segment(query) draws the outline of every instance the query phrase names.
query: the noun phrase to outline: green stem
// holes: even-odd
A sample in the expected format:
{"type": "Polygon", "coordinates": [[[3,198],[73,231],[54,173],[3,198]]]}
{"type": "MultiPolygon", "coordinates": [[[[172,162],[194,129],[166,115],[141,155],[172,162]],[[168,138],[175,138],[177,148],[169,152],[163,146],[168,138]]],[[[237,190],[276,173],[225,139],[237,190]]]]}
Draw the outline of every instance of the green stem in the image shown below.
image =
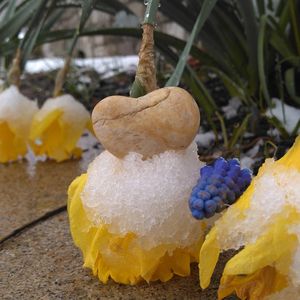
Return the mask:
{"type": "Polygon", "coordinates": [[[217,111],[216,110],[216,115],[220,122],[221,128],[222,133],[224,142],[224,146],[227,150],[229,149],[228,136],[226,129],[225,123],[223,118],[219,112],[217,111]]]}
{"type": "Polygon", "coordinates": [[[143,24],[150,24],[155,26],[156,24],[156,17],[157,11],[160,5],[160,0],[148,0],[147,2],[147,6],[146,10],[143,24]]]}
{"type": "Polygon", "coordinates": [[[261,89],[266,102],[268,106],[272,113],[272,104],[271,99],[268,88],[267,78],[265,70],[265,56],[264,54],[265,50],[265,46],[267,42],[266,40],[267,20],[267,16],[265,15],[261,17],[260,22],[258,40],[258,71],[259,79],[261,83],[261,89]]]}

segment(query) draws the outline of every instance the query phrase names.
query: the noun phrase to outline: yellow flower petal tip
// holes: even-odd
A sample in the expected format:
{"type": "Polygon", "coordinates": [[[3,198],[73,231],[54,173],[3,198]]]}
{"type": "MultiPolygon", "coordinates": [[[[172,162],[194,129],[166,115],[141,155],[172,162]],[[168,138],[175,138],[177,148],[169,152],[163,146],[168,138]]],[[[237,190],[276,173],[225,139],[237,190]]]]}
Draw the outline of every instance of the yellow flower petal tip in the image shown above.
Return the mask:
{"type": "Polygon", "coordinates": [[[200,252],[200,284],[204,289],[208,286],[219,256],[219,252],[231,249],[243,249],[228,261],[223,272],[218,294],[218,299],[222,299],[232,294],[236,294],[241,299],[259,300],[268,299],[284,299],[288,295],[293,295],[291,299],[300,299],[300,189],[299,185],[300,179],[300,137],[298,137],[290,150],[279,161],[267,160],[263,165],[247,190],[237,203],[230,207],[215,224],[205,241],[200,252]]]}
{"type": "Polygon", "coordinates": [[[36,155],[46,155],[50,158],[60,162],[72,158],[77,158],[81,156],[81,151],[76,145],[84,130],[90,128],[90,115],[83,105],[75,100],[71,95],[64,95],[55,98],[49,99],[45,102],[43,106],[35,115],[32,124],[30,134],[31,145],[36,155]]]}
{"type": "Polygon", "coordinates": [[[218,243],[217,236],[217,230],[215,227],[206,237],[204,242],[201,248],[199,259],[199,271],[200,285],[202,289],[204,289],[208,287],[210,283],[211,278],[219,257],[220,251],[220,247],[218,243]]]}
{"type": "MultiPolygon", "coordinates": [[[[84,267],[91,269],[94,275],[98,277],[101,282],[106,283],[110,278],[118,283],[134,285],[141,281],[151,282],[158,280],[164,282],[170,280],[174,275],[183,276],[190,276],[190,264],[198,261],[200,247],[203,241],[204,224],[193,219],[189,212],[187,199],[174,200],[176,194],[170,196],[171,200],[163,198],[159,193],[166,183],[160,178],[156,187],[152,184],[147,184],[146,176],[153,177],[153,172],[161,172],[154,167],[160,168],[163,158],[156,157],[146,163],[139,154],[131,154],[122,161],[106,151],[97,157],[89,167],[88,173],[76,178],[70,186],[68,193],[68,210],[71,233],[75,244],[81,249],[84,261],[84,267]],[[167,213],[166,217],[162,219],[147,207],[148,203],[153,209],[160,211],[162,216],[167,213]],[[132,189],[124,192],[129,180],[132,189]],[[150,189],[159,201],[152,200],[150,189]],[[134,192],[141,187],[141,181],[146,185],[138,192],[134,192]],[[129,203],[130,194],[135,201],[129,203]],[[178,204],[172,206],[172,199],[178,204]],[[174,226],[166,226],[172,221],[174,226]],[[87,206],[92,202],[93,209],[87,206]],[[97,214],[100,206],[101,215],[97,214]],[[135,231],[129,229],[134,225],[135,231]],[[142,199],[145,194],[145,203],[142,199]],[[153,220],[154,213],[157,219],[153,220]],[[102,195],[100,200],[98,192],[102,195]],[[177,216],[177,212],[181,217],[177,216]]],[[[197,182],[198,166],[192,161],[186,172],[192,171],[197,182]]],[[[178,155],[172,152],[164,155],[168,156],[173,155],[173,160],[178,162],[178,155]]],[[[178,194],[180,198],[186,188],[183,184],[178,194]]],[[[165,174],[164,179],[170,178],[170,174],[165,174]]],[[[172,159],[165,164],[172,164],[172,159]]],[[[174,168],[169,172],[174,175],[174,168]]],[[[174,187],[173,181],[168,186],[174,187]]],[[[177,176],[173,176],[173,180],[176,180],[177,176]]],[[[197,153],[192,154],[197,158],[197,153]]]]}
{"type": "Polygon", "coordinates": [[[21,94],[17,87],[12,86],[0,93],[0,163],[4,163],[17,160],[18,158],[22,157],[27,153],[27,149],[29,142],[29,132],[33,116],[38,111],[37,104],[33,101],[29,100],[28,98],[21,94]]]}

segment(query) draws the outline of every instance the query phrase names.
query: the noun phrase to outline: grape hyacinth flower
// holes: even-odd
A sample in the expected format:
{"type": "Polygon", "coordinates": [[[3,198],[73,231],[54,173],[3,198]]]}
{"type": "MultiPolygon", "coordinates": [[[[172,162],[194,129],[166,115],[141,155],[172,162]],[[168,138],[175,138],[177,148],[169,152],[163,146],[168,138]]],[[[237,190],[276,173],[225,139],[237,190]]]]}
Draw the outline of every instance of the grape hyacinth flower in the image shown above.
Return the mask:
{"type": "Polygon", "coordinates": [[[211,165],[207,165],[200,169],[200,178],[197,183],[197,184],[193,189],[189,201],[189,206],[192,213],[193,217],[199,220],[212,217],[216,213],[222,211],[225,207],[231,205],[239,198],[249,185],[253,176],[249,169],[241,169],[239,159],[231,159],[227,161],[224,158],[220,157],[211,165]]]}

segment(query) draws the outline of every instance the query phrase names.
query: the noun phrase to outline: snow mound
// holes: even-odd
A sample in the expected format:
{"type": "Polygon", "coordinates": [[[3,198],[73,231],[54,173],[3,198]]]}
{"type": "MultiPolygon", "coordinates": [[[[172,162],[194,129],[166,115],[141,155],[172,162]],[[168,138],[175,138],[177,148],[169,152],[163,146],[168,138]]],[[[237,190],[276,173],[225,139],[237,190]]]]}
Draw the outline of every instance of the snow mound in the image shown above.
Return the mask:
{"type": "Polygon", "coordinates": [[[142,155],[135,153],[129,153],[122,161],[106,151],[99,155],[89,167],[88,172],[88,179],[81,196],[84,207],[90,219],[95,225],[106,224],[111,233],[124,234],[131,232],[136,234],[141,247],[148,249],[163,244],[170,244],[182,247],[191,245],[198,241],[202,232],[202,223],[194,219],[189,212],[188,201],[191,191],[199,178],[199,170],[202,165],[198,158],[197,151],[197,146],[194,142],[188,149],[179,152],[167,151],[147,160],[142,160],[142,155]]]}
{"type": "MultiPolygon", "coordinates": [[[[241,220],[235,214],[236,210],[229,208],[227,211],[227,219],[218,226],[220,241],[222,249],[238,249],[245,245],[254,243],[269,227],[273,223],[274,217],[282,212],[286,206],[293,207],[300,211],[300,191],[299,187],[300,177],[300,173],[296,169],[288,168],[283,165],[275,164],[273,159],[268,159],[265,163],[265,169],[264,174],[254,179],[254,192],[251,199],[250,206],[245,212],[245,218],[241,220]]],[[[298,238],[300,239],[300,229],[298,238]]]]}
{"type": "MultiPolygon", "coordinates": [[[[282,101],[278,99],[273,99],[273,101],[275,105],[275,107],[270,110],[270,108],[265,114],[269,117],[275,116],[281,123],[284,127],[288,133],[292,133],[296,127],[300,119],[300,109],[284,104],[282,104],[282,101]],[[284,113],[285,115],[286,118],[284,118],[284,113]]],[[[300,134],[300,128],[299,128],[297,133],[295,134],[300,134]]]]}
{"type": "Polygon", "coordinates": [[[19,89],[15,86],[11,86],[4,90],[0,95],[0,122],[7,122],[12,130],[21,137],[28,137],[32,120],[34,115],[38,110],[37,103],[29,99],[20,93],[19,89]]]}
{"type": "Polygon", "coordinates": [[[48,99],[44,104],[35,117],[37,121],[41,122],[48,114],[57,109],[63,111],[61,118],[61,122],[65,124],[65,125],[73,130],[77,130],[81,131],[81,130],[87,123],[90,118],[90,114],[86,109],[80,102],[76,101],[74,97],[68,94],[66,94],[61,96],[53,98],[48,99]]]}

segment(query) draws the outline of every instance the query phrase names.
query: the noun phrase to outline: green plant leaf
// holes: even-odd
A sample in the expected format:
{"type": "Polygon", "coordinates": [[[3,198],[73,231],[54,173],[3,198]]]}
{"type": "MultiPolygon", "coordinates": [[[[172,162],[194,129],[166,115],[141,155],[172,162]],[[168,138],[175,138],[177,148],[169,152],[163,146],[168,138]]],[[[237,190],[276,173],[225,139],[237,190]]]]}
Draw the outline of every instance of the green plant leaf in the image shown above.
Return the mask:
{"type": "Polygon", "coordinates": [[[26,1],[26,3],[19,8],[17,10],[12,17],[3,24],[0,29],[0,41],[5,40],[12,37],[17,34],[20,30],[36,12],[36,11],[40,5],[40,1],[32,0],[30,1],[26,1]]]}
{"type": "Polygon", "coordinates": [[[264,15],[266,11],[265,2],[265,0],[261,1],[263,0],[256,0],[256,4],[258,9],[258,12],[260,16],[264,15]]]}
{"type": "Polygon", "coordinates": [[[273,125],[279,132],[284,139],[288,139],[290,136],[290,135],[284,127],[282,123],[281,123],[279,119],[274,116],[270,118],[267,118],[269,123],[273,125]]]}
{"type": "Polygon", "coordinates": [[[187,60],[191,50],[191,48],[195,40],[203,26],[205,22],[209,16],[217,1],[218,0],[205,0],[203,4],[199,15],[194,26],[191,34],[188,40],[185,48],[182,53],[180,57],[177,65],[173,74],[169,80],[166,84],[166,86],[177,86],[179,83],[183,73],[187,60]]]}
{"type": "Polygon", "coordinates": [[[279,3],[276,14],[279,19],[278,25],[282,33],[283,32],[284,32],[290,20],[290,16],[289,5],[288,1],[284,0],[283,0],[279,3]]]}
{"type": "Polygon", "coordinates": [[[61,18],[65,11],[62,9],[58,9],[56,8],[52,13],[48,14],[48,16],[42,29],[42,31],[44,34],[50,31],[53,26],[57,23],[60,18],[61,18]]]}
{"type": "MultiPolygon", "coordinates": [[[[133,11],[126,5],[117,0],[96,0],[95,4],[94,5],[94,9],[97,10],[113,15],[120,11],[125,11],[126,13],[134,15],[133,11]]],[[[76,0],[78,1],[71,1],[73,2],[67,1],[57,1],[56,7],[59,8],[73,8],[75,7],[80,8],[82,7],[81,3],[82,4],[81,0],[76,0]]]]}
{"type": "Polygon", "coordinates": [[[219,120],[221,128],[223,138],[224,142],[224,147],[227,149],[229,149],[228,138],[228,136],[225,123],[223,116],[222,116],[217,110],[216,115],[219,120]]]}
{"type": "MultiPolygon", "coordinates": [[[[206,88],[204,84],[200,81],[196,73],[188,66],[185,70],[183,76],[184,81],[190,89],[201,111],[202,109],[205,113],[205,116],[209,124],[213,130],[217,138],[217,129],[215,123],[212,119],[212,117],[217,109],[216,103],[214,101],[209,92],[206,88]]],[[[169,62],[175,66],[178,60],[178,55],[161,41],[157,41],[156,46],[169,62]]]]}
{"type": "Polygon", "coordinates": [[[296,91],[296,84],[295,73],[295,69],[293,68],[291,68],[285,71],[285,85],[289,95],[299,106],[300,103],[300,96],[297,96],[296,91]]]}
{"type": "Polygon", "coordinates": [[[270,109],[272,106],[271,100],[270,96],[267,83],[267,78],[265,72],[265,58],[264,60],[265,54],[264,55],[265,50],[266,38],[267,20],[267,16],[265,15],[261,17],[260,22],[259,32],[258,41],[258,50],[257,48],[258,54],[258,71],[260,82],[260,87],[264,96],[265,99],[270,109]]]}
{"type": "MultiPolygon", "coordinates": [[[[237,1],[237,5],[241,14],[243,17],[245,31],[247,39],[248,59],[249,57],[247,68],[249,76],[249,89],[254,93],[257,89],[258,84],[257,80],[258,74],[258,55],[257,51],[258,39],[258,26],[255,14],[254,6],[253,5],[253,1],[237,1]]],[[[263,0],[258,2],[264,2],[263,0]]]]}
{"type": "MultiPolygon", "coordinates": [[[[36,43],[38,37],[45,21],[47,16],[46,13],[46,7],[49,1],[50,0],[41,0],[40,2],[40,6],[39,6],[35,15],[31,20],[29,27],[24,38],[21,42],[20,45],[22,60],[22,68],[23,68],[36,43]]],[[[55,0],[51,0],[50,6],[49,10],[53,9],[55,0]]]]}
{"type": "Polygon", "coordinates": [[[71,57],[73,53],[79,37],[89,17],[93,10],[93,6],[94,6],[96,0],[83,0],[81,1],[82,9],[80,23],[77,29],[74,34],[72,39],[71,44],[67,52],[67,55],[71,57]]]}
{"type": "Polygon", "coordinates": [[[214,67],[204,66],[200,69],[204,70],[209,71],[216,74],[222,81],[225,86],[229,92],[231,96],[235,96],[240,98],[246,105],[249,105],[250,104],[248,99],[245,93],[245,89],[241,88],[239,84],[234,81],[229,77],[228,77],[226,73],[223,72],[219,69],[214,67]]]}
{"type": "Polygon", "coordinates": [[[82,10],[79,27],[78,26],[78,31],[81,32],[85,25],[89,17],[93,10],[95,3],[98,0],[82,0],[82,10]]]}
{"type": "Polygon", "coordinates": [[[248,114],[243,120],[241,124],[235,128],[229,142],[228,143],[228,148],[231,149],[232,149],[243,135],[246,132],[249,121],[252,114],[248,114]]]}
{"type": "Polygon", "coordinates": [[[297,136],[300,129],[300,118],[295,127],[296,128],[294,128],[292,133],[291,136],[297,136]]]}
{"type": "Polygon", "coordinates": [[[17,4],[17,0],[10,0],[7,5],[6,11],[5,12],[2,18],[0,23],[0,27],[8,21],[13,15],[16,9],[17,4]]]}
{"type": "Polygon", "coordinates": [[[290,11],[291,22],[293,29],[294,37],[296,45],[297,51],[298,51],[298,55],[300,55],[300,28],[299,30],[300,22],[298,12],[298,8],[296,5],[296,0],[288,0],[290,11]]]}

